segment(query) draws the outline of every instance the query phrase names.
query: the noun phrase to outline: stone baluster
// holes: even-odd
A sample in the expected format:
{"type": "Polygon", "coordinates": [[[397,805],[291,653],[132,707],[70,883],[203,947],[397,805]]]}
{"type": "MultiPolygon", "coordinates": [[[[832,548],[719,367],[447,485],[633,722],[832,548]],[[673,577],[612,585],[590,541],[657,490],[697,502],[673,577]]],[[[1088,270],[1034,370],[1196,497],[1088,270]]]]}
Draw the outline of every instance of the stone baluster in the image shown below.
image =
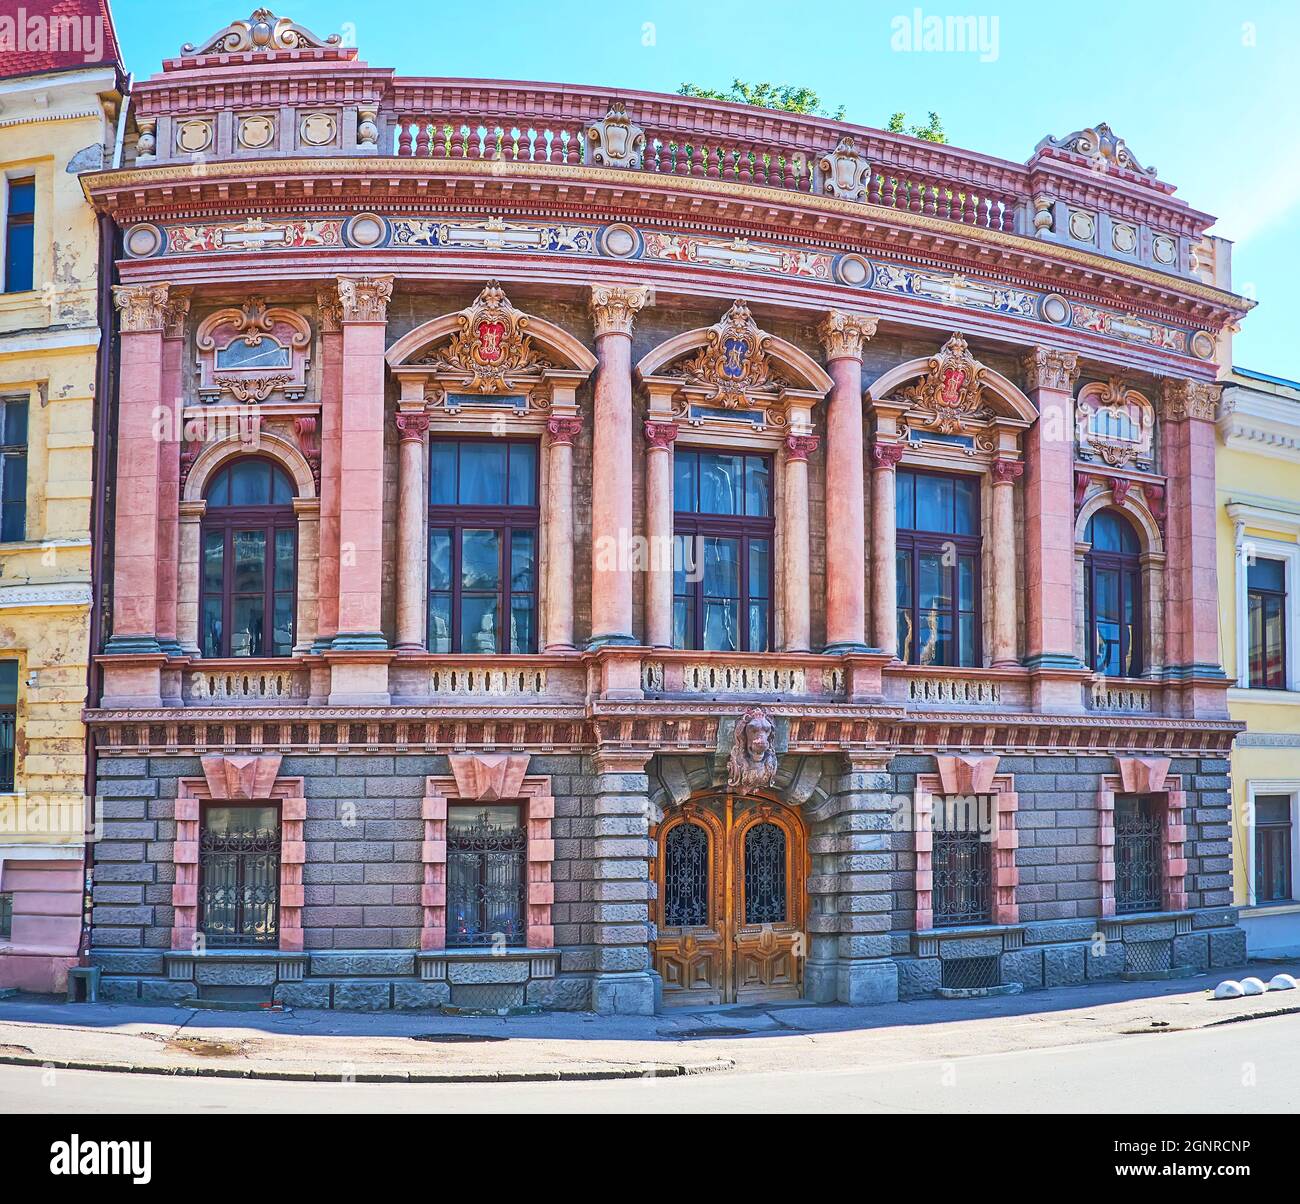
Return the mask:
{"type": "Polygon", "coordinates": [[[655,647],[671,647],[673,638],[672,621],[673,593],[673,447],[678,431],[676,424],[646,421],[644,430],[648,445],[646,475],[646,532],[649,549],[646,597],[646,644],[655,647]]]}
{"type": "Polygon", "coordinates": [[[596,286],[591,290],[590,307],[594,322],[598,363],[594,399],[592,501],[592,646],[637,644],[633,629],[633,587],[630,555],[633,521],[631,482],[633,478],[631,338],[635,316],[649,300],[646,286],[596,286]]]}

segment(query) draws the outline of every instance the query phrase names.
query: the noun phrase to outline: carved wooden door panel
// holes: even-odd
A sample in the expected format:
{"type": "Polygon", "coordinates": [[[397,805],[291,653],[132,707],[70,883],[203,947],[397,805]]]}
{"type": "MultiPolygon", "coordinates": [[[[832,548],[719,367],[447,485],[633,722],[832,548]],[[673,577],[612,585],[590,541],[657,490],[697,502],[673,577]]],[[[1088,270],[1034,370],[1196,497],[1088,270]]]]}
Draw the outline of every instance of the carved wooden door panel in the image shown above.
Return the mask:
{"type": "Polygon", "coordinates": [[[760,1002],[800,997],[804,946],[806,846],[802,824],[796,812],[772,801],[727,795],[690,801],[670,811],[658,828],[655,966],[663,979],[665,1005],[760,1002]]]}

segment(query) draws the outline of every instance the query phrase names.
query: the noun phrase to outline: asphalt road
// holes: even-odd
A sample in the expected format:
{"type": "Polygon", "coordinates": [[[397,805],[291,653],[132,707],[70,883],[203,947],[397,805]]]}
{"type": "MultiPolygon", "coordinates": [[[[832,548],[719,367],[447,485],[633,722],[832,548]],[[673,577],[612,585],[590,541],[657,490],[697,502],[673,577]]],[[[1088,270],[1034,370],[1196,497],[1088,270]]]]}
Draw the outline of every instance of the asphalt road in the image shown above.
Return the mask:
{"type": "Polygon", "coordinates": [[[182,1078],[0,1066],[0,1114],[218,1112],[484,1113],[699,1112],[1065,1112],[1069,1113],[1296,1112],[1300,1107],[1300,1016],[1286,1016],[1183,1032],[1130,1036],[1084,1045],[936,1060],[907,1061],[869,1070],[848,1066],[829,1072],[718,1073],[679,1079],[508,1085],[428,1085],[322,1084],[182,1078]]]}

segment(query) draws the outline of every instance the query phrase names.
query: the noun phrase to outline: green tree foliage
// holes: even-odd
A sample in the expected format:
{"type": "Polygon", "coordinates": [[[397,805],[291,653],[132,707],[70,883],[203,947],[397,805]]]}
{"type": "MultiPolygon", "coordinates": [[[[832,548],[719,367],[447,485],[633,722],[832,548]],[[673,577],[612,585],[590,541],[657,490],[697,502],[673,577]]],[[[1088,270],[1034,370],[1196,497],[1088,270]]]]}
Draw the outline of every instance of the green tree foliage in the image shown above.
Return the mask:
{"type": "Polygon", "coordinates": [[[843,105],[833,112],[824,110],[818,93],[809,88],[775,84],[768,82],[750,83],[734,78],[730,90],[707,89],[691,83],[683,83],[679,89],[679,95],[741,103],[776,110],[843,120],[845,113],[843,105]]]}
{"type": "Polygon", "coordinates": [[[906,113],[900,111],[892,114],[886,127],[889,132],[907,134],[919,139],[939,144],[947,144],[947,138],[939,115],[932,111],[928,113],[928,121],[926,125],[913,124],[909,126],[906,113]]]}

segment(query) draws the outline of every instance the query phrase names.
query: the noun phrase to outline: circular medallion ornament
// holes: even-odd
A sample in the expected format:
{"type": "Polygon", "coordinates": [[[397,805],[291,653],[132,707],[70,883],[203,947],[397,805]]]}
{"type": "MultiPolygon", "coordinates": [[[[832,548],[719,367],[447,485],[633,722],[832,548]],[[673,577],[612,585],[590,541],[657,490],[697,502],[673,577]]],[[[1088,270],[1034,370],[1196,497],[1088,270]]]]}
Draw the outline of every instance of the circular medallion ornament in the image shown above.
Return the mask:
{"type": "Polygon", "coordinates": [[[631,227],[622,223],[616,223],[605,227],[600,237],[601,248],[604,254],[615,257],[624,258],[632,256],[637,248],[639,240],[636,231],[631,227]]]}
{"type": "Polygon", "coordinates": [[[1053,293],[1047,295],[1042,302],[1042,314],[1045,319],[1053,324],[1062,325],[1069,321],[1070,311],[1068,303],[1064,297],[1059,294],[1053,293]]]}
{"type": "Polygon", "coordinates": [[[383,241],[387,232],[386,224],[383,218],[373,213],[363,213],[352,218],[347,225],[345,236],[348,242],[359,247],[374,247],[383,241]]]}
{"type": "Polygon", "coordinates": [[[179,126],[177,132],[177,146],[180,151],[187,153],[198,153],[208,148],[212,141],[212,126],[208,120],[192,119],[186,121],[179,126]]]}
{"type": "Polygon", "coordinates": [[[854,254],[847,254],[840,257],[836,262],[834,268],[835,275],[843,283],[852,287],[866,287],[872,278],[872,269],[870,263],[861,256],[854,254]]]}
{"type": "Polygon", "coordinates": [[[1133,252],[1137,244],[1137,234],[1134,227],[1122,224],[1115,224],[1112,228],[1112,242],[1114,249],[1122,253],[1128,254],[1133,252]]]}
{"type": "Polygon", "coordinates": [[[1084,211],[1072,211],[1069,218],[1069,230],[1071,237],[1079,241],[1092,242],[1095,236],[1096,225],[1094,215],[1084,211]]]}
{"type": "Polygon", "coordinates": [[[329,144],[334,140],[337,128],[335,117],[329,112],[318,112],[307,115],[303,120],[300,127],[302,142],[312,146],[320,146],[329,144]]]}
{"type": "Polygon", "coordinates": [[[275,134],[275,127],[272,118],[262,115],[255,115],[242,119],[239,129],[239,140],[241,145],[249,149],[262,149],[271,144],[275,134]]]}
{"type": "Polygon", "coordinates": [[[1216,345],[1213,337],[1205,331],[1198,331],[1193,334],[1190,341],[1190,348],[1194,356],[1203,360],[1208,360],[1213,357],[1216,345]]]}
{"type": "Polygon", "coordinates": [[[1166,235],[1158,235],[1153,239],[1152,248],[1153,258],[1159,263],[1169,265],[1175,264],[1177,253],[1177,246],[1175,240],[1166,235]]]}
{"type": "Polygon", "coordinates": [[[133,227],[125,234],[124,243],[127,254],[134,258],[144,258],[152,255],[162,246],[162,236],[158,227],[148,224],[142,224],[133,227]]]}

